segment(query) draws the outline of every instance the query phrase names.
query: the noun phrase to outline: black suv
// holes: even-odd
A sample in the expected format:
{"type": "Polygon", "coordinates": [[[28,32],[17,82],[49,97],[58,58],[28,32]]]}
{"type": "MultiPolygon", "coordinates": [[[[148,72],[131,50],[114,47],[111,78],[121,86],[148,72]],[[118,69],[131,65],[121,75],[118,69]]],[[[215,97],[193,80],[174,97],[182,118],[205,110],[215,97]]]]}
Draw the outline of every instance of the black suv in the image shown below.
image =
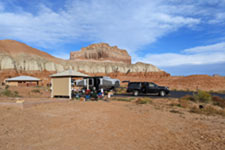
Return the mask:
{"type": "Polygon", "coordinates": [[[152,93],[157,94],[161,96],[164,96],[168,94],[169,92],[169,91],[168,87],[159,86],[154,83],[150,82],[129,82],[127,90],[128,93],[132,92],[135,95],[133,96],[137,96],[141,93],[143,94],[152,93]]]}

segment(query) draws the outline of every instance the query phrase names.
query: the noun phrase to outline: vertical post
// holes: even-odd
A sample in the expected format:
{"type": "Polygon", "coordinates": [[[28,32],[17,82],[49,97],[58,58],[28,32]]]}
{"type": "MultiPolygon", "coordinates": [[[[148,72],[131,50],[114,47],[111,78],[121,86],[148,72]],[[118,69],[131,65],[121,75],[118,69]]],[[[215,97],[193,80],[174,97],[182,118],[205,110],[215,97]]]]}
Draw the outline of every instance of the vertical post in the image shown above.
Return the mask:
{"type": "Polygon", "coordinates": [[[72,99],[72,92],[71,83],[72,85],[71,81],[71,77],[69,77],[69,99],[72,99]]]}
{"type": "Polygon", "coordinates": [[[87,90],[89,90],[89,78],[87,78],[87,90]]]}
{"type": "Polygon", "coordinates": [[[54,91],[53,86],[53,79],[51,77],[51,98],[55,97],[53,95],[53,89],[54,91]]]}

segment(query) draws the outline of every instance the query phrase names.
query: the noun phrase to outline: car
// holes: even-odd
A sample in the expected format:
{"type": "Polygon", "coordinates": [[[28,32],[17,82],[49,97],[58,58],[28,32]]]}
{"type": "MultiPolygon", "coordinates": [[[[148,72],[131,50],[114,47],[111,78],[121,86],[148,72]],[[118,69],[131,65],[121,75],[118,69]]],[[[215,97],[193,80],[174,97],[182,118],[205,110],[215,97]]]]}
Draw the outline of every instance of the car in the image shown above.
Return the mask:
{"type": "Polygon", "coordinates": [[[158,94],[160,96],[165,96],[169,94],[169,92],[170,92],[168,87],[160,86],[159,86],[156,84],[152,82],[129,82],[128,85],[127,92],[129,93],[133,93],[134,96],[137,96],[141,94],[158,94]]]}

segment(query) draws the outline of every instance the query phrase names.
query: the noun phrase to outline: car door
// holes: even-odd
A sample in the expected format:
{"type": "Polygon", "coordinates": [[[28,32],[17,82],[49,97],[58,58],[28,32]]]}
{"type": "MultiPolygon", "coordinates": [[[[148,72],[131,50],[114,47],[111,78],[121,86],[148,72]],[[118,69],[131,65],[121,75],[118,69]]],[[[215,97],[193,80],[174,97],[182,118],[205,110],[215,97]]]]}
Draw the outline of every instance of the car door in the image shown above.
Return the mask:
{"type": "Polygon", "coordinates": [[[155,84],[153,83],[148,83],[148,93],[156,93],[157,92],[157,88],[155,84]]]}

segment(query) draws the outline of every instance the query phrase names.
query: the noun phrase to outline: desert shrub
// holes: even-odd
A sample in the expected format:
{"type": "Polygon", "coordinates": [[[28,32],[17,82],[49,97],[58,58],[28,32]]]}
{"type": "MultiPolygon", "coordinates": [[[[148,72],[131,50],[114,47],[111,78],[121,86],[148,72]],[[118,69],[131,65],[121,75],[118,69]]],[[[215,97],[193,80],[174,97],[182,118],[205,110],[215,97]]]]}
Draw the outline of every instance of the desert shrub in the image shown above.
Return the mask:
{"type": "Polygon", "coordinates": [[[0,95],[8,97],[19,97],[19,95],[18,91],[11,92],[13,91],[6,89],[3,91],[2,91],[0,95]]]}
{"type": "Polygon", "coordinates": [[[213,104],[218,106],[222,108],[225,108],[225,99],[222,98],[218,96],[213,96],[212,99],[213,104]]]}
{"type": "Polygon", "coordinates": [[[5,87],[6,91],[9,87],[9,85],[6,85],[5,87]]]}
{"type": "Polygon", "coordinates": [[[191,95],[186,95],[180,98],[180,99],[184,100],[188,100],[196,102],[194,101],[196,101],[194,97],[191,95]]]}
{"type": "Polygon", "coordinates": [[[37,93],[41,93],[39,89],[34,89],[30,92],[37,93]]]}
{"type": "Polygon", "coordinates": [[[197,94],[194,95],[195,102],[196,101],[204,103],[208,103],[211,102],[212,98],[211,94],[205,91],[198,90],[197,94]]]}
{"type": "Polygon", "coordinates": [[[9,90],[7,89],[5,90],[1,93],[3,96],[12,97],[13,93],[9,90]]]}
{"type": "Polygon", "coordinates": [[[116,94],[122,94],[126,93],[126,88],[122,87],[116,89],[116,94]]]}
{"type": "Polygon", "coordinates": [[[179,103],[180,104],[176,105],[184,108],[188,108],[190,105],[190,101],[187,99],[181,99],[183,98],[179,99],[179,103]]]}
{"type": "Polygon", "coordinates": [[[136,100],[136,104],[147,104],[152,103],[152,102],[150,98],[139,98],[136,100]]]}
{"type": "Polygon", "coordinates": [[[190,109],[190,112],[195,113],[209,115],[220,115],[225,117],[225,111],[220,109],[216,109],[216,108],[210,105],[208,106],[207,106],[201,109],[199,107],[195,106],[190,109]]]}
{"type": "Polygon", "coordinates": [[[14,91],[14,95],[15,97],[19,97],[19,92],[18,91],[14,91]]]}
{"type": "Polygon", "coordinates": [[[196,113],[201,114],[202,113],[200,109],[196,106],[194,106],[190,108],[190,112],[192,113],[196,113]]]}

